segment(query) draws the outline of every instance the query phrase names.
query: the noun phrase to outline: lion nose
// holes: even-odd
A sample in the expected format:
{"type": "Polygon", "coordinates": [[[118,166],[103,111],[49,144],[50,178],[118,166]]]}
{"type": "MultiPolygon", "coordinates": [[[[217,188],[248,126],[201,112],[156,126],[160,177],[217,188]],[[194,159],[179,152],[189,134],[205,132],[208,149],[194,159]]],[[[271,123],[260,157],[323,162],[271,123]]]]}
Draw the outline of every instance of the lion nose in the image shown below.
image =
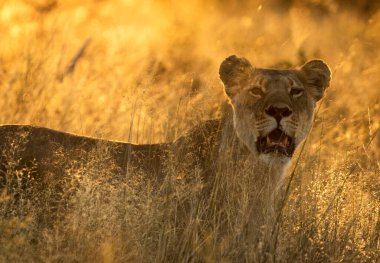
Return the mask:
{"type": "Polygon", "coordinates": [[[280,119],[290,116],[292,113],[292,111],[290,107],[284,104],[280,104],[282,105],[272,105],[268,107],[265,111],[266,114],[274,118],[275,118],[278,123],[282,120],[280,119]]]}

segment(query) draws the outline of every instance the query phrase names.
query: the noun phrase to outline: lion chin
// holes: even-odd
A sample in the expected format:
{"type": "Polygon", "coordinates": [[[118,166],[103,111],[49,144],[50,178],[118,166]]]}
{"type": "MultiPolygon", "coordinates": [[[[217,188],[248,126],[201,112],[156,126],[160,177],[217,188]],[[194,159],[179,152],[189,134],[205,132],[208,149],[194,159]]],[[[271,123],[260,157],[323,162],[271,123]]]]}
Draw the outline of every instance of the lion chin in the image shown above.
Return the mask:
{"type": "Polygon", "coordinates": [[[286,69],[282,70],[259,68],[254,67],[247,59],[234,56],[230,56],[223,61],[220,67],[219,74],[225,88],[225,92],[233,108],[234,124],[235,131],[241,141],[251,152],[257,158],[267,164],[287,165],[292,157],[299,143],[305,139],[312,126],[316,104],[322,97],[330,82],[331,72],[327,64],[320,60],[310,60],[299,69],[286,69]]]}

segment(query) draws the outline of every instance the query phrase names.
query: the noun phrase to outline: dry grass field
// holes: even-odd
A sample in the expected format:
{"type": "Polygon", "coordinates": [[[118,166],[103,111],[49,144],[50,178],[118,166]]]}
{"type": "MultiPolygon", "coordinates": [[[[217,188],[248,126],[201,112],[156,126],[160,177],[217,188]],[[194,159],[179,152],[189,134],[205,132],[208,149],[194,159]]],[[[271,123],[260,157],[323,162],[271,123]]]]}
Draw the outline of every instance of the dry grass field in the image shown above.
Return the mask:
{"type": "MultiPolygon", "coordinates": [[[[52,225],[39,223],[36,215],[49,212],[49,207],[32,206],[27,191],[0,192],[0,262],[254,262],[271,260],[278,262],[380,262],[380,8],[376,1],[311,0],[261,1],[223,0],[161,1],[145,0],[0,0],[0,124],[31,124],[87,136],[137,143],[155,143],[171,141],[200,122],[220,116],[221,106],[226,99],[218,74],[219,65],[224,58],[232,54],[243,56],[259,67],[289,68],[301,65],[308,59],[321,58],[330,65],[333,76],[326,96],[319,104],[314,126],[303,151],[297,151],[286,182],[290,188],[278,223],[279,231],[275,233],[275,249],[268,254],[258,246],[252,249],[250,236],[241,232],[245,209],[244,196],[250,189],[242,185],[225,189],[242,206],[236,207],[231,202],[223,208],[224,217],[205,222],[201,216],[204,210],[196,182],[187,184],[178,179],[179,175],[168,172],[169,184],[158,189],[145,180],[143,175],[130,176],[124,183],[116,186],[106,181],[112,175],[106,161],[107,148],[91,153],[86,167],[66,169],[72,180],[67,182],[69,191],[57,213],[63,215],[52,225]],[[176,215],[184,201],[192,204],[186,225],[177,226],[176,215]],[[229,227],[222,231],[220,221],[229,227]],[[170,195],[164,195],[171,186],[170,195]]],[[[232,186],[241,171],[236,171],[226,175],[232,186]]],[[[0,149],[2,155],[12,156],[12,150],[0,149]]],[[[14,170],[9,176],[17,176],[21,171],[14,170]]],[[[56,197],[46,189],[46,196],[56,197]]]]}

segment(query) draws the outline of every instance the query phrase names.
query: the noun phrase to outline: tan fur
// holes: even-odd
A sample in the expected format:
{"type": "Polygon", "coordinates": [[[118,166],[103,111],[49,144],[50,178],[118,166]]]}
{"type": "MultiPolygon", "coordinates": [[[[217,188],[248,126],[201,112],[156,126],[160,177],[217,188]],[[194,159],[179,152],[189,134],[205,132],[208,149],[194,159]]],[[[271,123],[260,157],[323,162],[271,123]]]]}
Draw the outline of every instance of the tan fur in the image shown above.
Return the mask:
{"type": "Polygon", "coordinates": [[[267,135],[277,127],[282,125],[282,130],[295,139],[295,146],[299,145],[301,141],[305,138],[312,125],[314,110],[316,103],[322,96],[329,83],[331,74],[327,65],[320,60],[312,60],[303,65],[300,70],[278,70],[254,68],[246,59],[232,56],[222,62],[220,70],[220,76],[225,86],[226,92],[229,97],[234,110],[234,124],[236,133],[245,145],[250,149],[251,153],[259,158],[270,159],[276,159],[285,165],[290,159],[283,156],[279,156],[275,154],[270,156],[259,156],[255,145],[258,137],[267,135]],[[280,123],[266,113],[266,109],[273,105],[283,107],[288,107],[293,111],[291,115],[281,119],[280,123]],[[291,95],[292,89],[298,90],[302,90],[302,94],[295,96],[291,95]],[[258,94],[252,94],[252,91],[258,94]]]}
{"type": "MultiPolygon", "coordinates": [[[[313,114],[316,103],[322,96],[329,83],[330,71],[325,63],[319,60],[314,60],[307,63],[298,70],[278,70],[254,68],[246,58],[231,56],[222,62],[220,69],[220,77],[223,82],[232,107],[232,114],[226,114],[223,119],[206,121],[172,143],[141,145],[110,141],[73,135],[45,128],[22,125],[6,125],[0,127],[0,185],[9,187],[12,183],[12,171],[28,171],[27,174],[17,173],[26,180],[32,180],[42,201],[48,197],[42,195],[47,188],[63,192],[61,183],[73,169],[97,169],[89,166],[94,155],[98,156],[112,174],[107,180],[113,182],[124,179],[127,174],[140,172],[156,182],[162,182],[168,169],[168,159],[173,164],[178,166],[178,171],[198,170],[206,186],[212,186],[213,179],[218,171],[234,169],[234,165],[248,167],[249,171],[271,183],[273,192],[281,180],[281,176],[291,157],[277,153],[259,154],[256,144],[259,137],[267,135],[279,125],[289,136],[294,137],[295,146],[299,145],[312,126],[313,114]],[[281,119],[279,123],[266,113],[271,106],[289,108],[293,113],[281,119]],[[302,89],[302,94],[292,95],[293,89],[302,89]]],[[[233,170],[229,176],[235,176],[233,170]]]]}

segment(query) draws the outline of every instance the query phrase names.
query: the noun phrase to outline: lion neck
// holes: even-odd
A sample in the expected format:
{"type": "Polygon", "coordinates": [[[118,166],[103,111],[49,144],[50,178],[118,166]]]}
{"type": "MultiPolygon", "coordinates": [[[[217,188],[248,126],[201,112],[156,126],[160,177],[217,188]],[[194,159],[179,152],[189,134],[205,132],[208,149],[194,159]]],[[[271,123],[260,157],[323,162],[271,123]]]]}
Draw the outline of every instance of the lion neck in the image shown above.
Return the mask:
{"type": "Polygon", "coordinates": [[[233,191],[240,192],[244,191],[247,195],[248,201],[251,205],[251,212],[255,215],[253,220],[262,225],[271,225],[273,221],[283,193],[283,184],[288,164],[274,159],[269,161],[259,158],[250,152],[249,150],[237,136],[234,128],[232,114],[226,116],[222,119],[221,142],[219,146],[218,157],[218,176],[222,178],[221,182],[224,182],[226,189],[233,191]],[[233,181],[231,184],[231,175],[233,181]]]}

